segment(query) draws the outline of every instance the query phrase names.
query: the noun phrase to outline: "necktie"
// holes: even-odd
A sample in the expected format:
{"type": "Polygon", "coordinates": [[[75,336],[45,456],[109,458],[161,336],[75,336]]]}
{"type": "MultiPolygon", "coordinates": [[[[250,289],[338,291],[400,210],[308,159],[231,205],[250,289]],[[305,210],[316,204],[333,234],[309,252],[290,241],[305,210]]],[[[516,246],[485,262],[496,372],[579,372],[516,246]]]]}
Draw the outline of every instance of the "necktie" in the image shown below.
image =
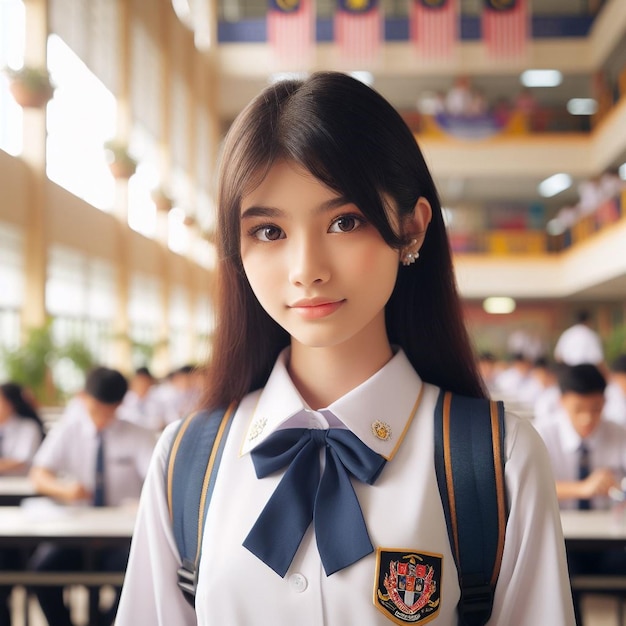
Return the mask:
{"type": "Polygon", "coordinates": [[[104,450],[103,435],[101,431],[97,432],[97,443],[96,466],[95,479],[94,498],[93,505],[96,507],[101,507],[105,506],[105,478],[104,455],[104,450]]]}
{"type": "MultiPolygon", "coordinates": [[[[579,457],[578,461],[579,477],[580,481],[584,480],[590,475],[590,460],[589,449],[583,441],[579,449],[579,457]]],[[[590,510],[590,499],[580,499],[578,502],[578,508],[581,510],[590,510]]]]}
{"type": "Polygon", "coordinates": [[[315,430],[295,428],[276,431],[251,452],[257,477],[262,478],[288,465],[286,472],[245,540],[243,545],[280,575],[284,577],[309,525],[313,521],[319,554],[327,576],[352,564],[373,551],[360,506],[349,475],[366,484],[373,484],[387,461],[368,447],[351,432],[343,429],[315,430]],[[325,468],[321,476],[319,453],[321,447],[325,448],[325,468]]]}

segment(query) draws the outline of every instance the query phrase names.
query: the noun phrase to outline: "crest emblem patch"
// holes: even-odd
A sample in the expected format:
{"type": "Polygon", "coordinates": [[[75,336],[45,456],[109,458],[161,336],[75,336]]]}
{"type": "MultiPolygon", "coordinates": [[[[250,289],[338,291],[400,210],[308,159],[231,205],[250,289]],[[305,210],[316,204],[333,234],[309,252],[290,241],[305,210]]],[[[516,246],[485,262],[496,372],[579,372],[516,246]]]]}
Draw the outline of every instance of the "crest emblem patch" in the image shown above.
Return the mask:
{"type": "Polygon", "coordinates": [[[423,624],[434,618],[439,612],[443,555],[437,554],[396,549],[384,549],[378,548],[377,553],[375,586],[374,593],[374,603],[377,609],[385,614],[389,619],[398,624],[423,624]]]}

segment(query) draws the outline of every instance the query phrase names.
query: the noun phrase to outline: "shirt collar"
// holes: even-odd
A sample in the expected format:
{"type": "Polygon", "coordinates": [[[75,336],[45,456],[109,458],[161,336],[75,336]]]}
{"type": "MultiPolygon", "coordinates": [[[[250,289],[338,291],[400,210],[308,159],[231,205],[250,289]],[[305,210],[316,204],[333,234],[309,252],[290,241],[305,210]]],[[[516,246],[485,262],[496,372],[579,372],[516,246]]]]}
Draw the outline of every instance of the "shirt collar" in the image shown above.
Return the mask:
{"type": "MultiPolygon", "coordinates": [[[[399,447],[419,405],[424,386],[402,350],[398,350],[389,362],[367,380],[325,408],[329,411],[373,450],[389,460],[393,457],[399,447]]],[[[288,348],[280,354],[260,397],[245,434],[240,454],[246,454],[296,414],[308,408],[287,373],[288,348]]]]}

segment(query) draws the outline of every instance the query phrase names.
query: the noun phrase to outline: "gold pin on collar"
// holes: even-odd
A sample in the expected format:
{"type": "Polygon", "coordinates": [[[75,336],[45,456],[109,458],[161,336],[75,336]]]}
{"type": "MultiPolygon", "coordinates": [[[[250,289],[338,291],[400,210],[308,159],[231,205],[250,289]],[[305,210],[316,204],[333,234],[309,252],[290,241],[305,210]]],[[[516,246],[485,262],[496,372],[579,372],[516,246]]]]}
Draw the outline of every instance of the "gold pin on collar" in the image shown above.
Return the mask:
{"type": "Polygon", "coordinates": [[[392,433],[390,425],[386,423],[379,420],[377,420],[372,423],[371,427],[373,435],[377,438],[383,441],[387,441],[391,439],[392,433]]]}

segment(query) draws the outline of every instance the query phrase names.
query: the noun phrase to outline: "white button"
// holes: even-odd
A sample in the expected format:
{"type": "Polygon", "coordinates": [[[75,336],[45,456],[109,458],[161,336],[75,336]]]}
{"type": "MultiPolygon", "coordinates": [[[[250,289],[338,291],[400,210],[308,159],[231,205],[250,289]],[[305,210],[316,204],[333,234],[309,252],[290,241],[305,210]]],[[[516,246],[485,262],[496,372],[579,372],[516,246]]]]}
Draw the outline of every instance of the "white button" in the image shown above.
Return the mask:
{"type": "Polygon", "coordinates": [[[298,574],[292,574],[289,579],[289,583],[293,589],[295,591],[299,593],[303,592],[307,587],[307,580],[302,574],[296,573],[298,574]]]}

